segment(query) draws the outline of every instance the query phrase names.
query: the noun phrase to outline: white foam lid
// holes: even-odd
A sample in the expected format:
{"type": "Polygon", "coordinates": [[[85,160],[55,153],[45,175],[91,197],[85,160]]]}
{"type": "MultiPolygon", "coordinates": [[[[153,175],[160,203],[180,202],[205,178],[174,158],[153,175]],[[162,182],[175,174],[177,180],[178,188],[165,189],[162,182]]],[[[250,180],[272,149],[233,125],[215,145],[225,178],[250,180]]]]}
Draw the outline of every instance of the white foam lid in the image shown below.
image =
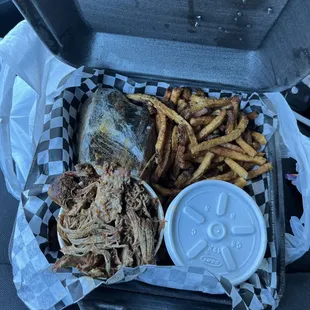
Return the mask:
{"type": "Polygon", "coordinates": [[[166,221],[164,236],[168,252],[175,265],[197,266],[204,267],[214,274],[222,275],[230,280],[232,284],[237,285],[248,279],[258,268],[265,254],[267,242],[267,236],[265,223],[262,213],[253,199],[244,191],[236,186],[226,182],[216,180],[212,181],[204,180],[189,186],[180,192],[170,204],[165,217],[166,221]]]}

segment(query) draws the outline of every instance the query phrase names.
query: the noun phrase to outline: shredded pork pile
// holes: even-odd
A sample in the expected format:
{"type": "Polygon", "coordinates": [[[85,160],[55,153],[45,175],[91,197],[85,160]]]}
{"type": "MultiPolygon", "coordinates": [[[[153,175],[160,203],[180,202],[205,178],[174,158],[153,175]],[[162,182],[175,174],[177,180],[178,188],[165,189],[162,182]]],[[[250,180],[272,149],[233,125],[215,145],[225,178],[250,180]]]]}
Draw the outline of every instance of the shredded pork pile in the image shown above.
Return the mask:
{"type": "Polygon", "coordinates": [[[157,207],[157,202],[152,199],[143,186],[130,177],[127,170],[106,164],[98,174],[91,164],[81,164],[76,166],[76,171],[67,172],[61,175],[49,189],[49,195],[51,199],[61,206],[64,211],[61,215],[58,222],[58,231],[67,245],[61,250],[65,255],[55,263],[54,270],[63,267],[75,267],[89,276],[109,278],[122,267],[132,267],[144,264],[154,264],[154,246],[158,228],[157,207]]]}

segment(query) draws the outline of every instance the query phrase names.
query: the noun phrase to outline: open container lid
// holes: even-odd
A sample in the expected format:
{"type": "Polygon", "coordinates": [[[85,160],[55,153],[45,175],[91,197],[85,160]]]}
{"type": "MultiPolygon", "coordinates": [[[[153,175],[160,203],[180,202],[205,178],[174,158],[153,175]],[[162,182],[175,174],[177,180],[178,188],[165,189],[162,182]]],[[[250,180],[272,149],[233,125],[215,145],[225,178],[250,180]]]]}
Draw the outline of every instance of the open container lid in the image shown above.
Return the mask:
{"type": "Polygon", "coordinates": [[[85,0],[67,1],[13,0],[19,9],[41,38],[55,55],[74,66],[84,65],[89,67],[110,69],[124,73],[128,76],[144,78],[150,77],[162,80],[193,84],[213,86],[220,89],[228,89],[251,91],[278,91],[292,86],[310,73],[310,21],[309,17],[310,1],[292,0],[181,0],[176,1],[126,0],[85,0]]]}

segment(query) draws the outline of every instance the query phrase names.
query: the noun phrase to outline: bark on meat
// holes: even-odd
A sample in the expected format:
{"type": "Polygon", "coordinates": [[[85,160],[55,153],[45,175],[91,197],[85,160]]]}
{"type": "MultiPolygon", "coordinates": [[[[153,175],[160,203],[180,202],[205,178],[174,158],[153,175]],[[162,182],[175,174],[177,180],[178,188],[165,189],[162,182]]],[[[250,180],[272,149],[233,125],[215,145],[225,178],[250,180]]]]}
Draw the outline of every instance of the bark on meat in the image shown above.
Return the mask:
{"type": "Polygon", "coordinates": [[[65,254],[54,266],[54,270],[65,267],[76,267],[82,272],[90,276],[107,278],[111,276],[122,267],[130,267],[145,264],[155,264],[154,253],[154,246],[158,223],[156,205],[143,186],[136,181],[130,178],[127,170],[119,168],[112,164],[101,167],[100,171],[89,164],[82,164],[77,166],[75,172],[67,172],[60,176],[49,189],[49,196],[65,210],[58,220],[58,230],[66,245],[61,251],[65,254]]]}

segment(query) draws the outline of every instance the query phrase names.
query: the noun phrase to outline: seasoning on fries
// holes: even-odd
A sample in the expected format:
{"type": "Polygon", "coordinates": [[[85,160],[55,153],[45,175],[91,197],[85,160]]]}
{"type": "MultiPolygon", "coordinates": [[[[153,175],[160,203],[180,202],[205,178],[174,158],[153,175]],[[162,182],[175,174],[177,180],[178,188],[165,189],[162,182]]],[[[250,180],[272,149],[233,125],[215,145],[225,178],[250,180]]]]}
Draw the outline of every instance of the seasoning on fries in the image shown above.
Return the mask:
{"type": "Polygon", "coordinates": [[[185,187],[202,179],[211,180],[220,180],[230,182],[241,188],[245,186],[248,180],[252,179],[272,169],[272,165],[266,162],[265,153],[257,151],[268,142],[262,134],[253,131],[253,121],[249,127],[249,122],[258,117],[258,112],[252,112],[246,115],[240,111],[240,101],[238,97],[216,99],[207,97],[200,88],[193,94],[191,89],[186,87],[177,87],[167,90],[162,102],[157,97],[141,94],[132,94],[127,96],[129,99],[147,104],[155,117],[157,130],[157,140],[155,146],[155,153],[152,158],[147,164],[147,171],[151,172],[152,186],[161,196],[166,197],[170,201],[185,187]],[[256,170],[251,170],[256,165],[260,166],[256,170]]]}

